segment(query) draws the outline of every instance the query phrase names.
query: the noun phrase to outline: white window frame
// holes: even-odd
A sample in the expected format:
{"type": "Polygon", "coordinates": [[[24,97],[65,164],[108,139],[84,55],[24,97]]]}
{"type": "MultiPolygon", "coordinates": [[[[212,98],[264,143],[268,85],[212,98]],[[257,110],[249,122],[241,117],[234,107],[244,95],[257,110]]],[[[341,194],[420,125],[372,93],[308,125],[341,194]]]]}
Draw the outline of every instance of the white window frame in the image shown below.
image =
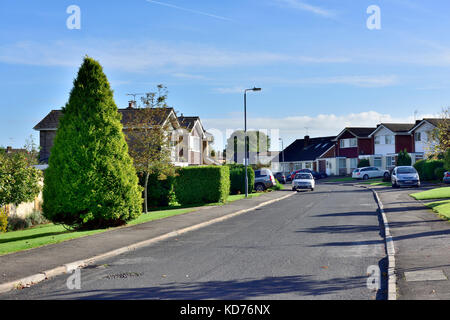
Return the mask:
{"type": "Polygon", "coordinates": [[[374,167],[381,168],[382,166],[382,157],[380,156],[375,156],[374,159],[374,167]],[[378,167],[377,162],[378,160],[380,164],[378,167]]]}
{"type": "Polygon", "coordinates": [[[374,138],[374,142],[376,145],[380,145],[381,143],[381,136],[375,136],[374,138]]]}
{"type": "Polygon", "coordinates": [[[200,152],[200,138],[196,136],[190,136],[189,146],[189,150],[193,152],[200,152]]]}
{"type": "Polygon", "coordinates": [[[394,136],[390,135],[386,135],[385,138],[385,144],[388,145],[393,145],[394,143],[394,136]]]}

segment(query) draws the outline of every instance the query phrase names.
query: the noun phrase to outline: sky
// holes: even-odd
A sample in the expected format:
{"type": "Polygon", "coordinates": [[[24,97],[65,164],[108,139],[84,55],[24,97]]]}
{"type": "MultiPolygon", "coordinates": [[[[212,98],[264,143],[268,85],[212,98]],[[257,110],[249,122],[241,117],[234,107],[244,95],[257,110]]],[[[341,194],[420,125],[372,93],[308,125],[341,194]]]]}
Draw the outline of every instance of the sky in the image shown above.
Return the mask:
{"type": "Polygon", "coordinates": [[[249,92],[247,98],[248,129],[268,130],[272,135],[272,150],[279,150],[281,145],[277,137],[282,137],[284,147],[307,134],[311,137],[337,135],[345,126],[373,126],[381,122],[412,122],[423,117],[437,116],[443,108],[450,106],[450,20],[447,15],[450,9],[450,2],[443,0],[422,1],[416,0],[226,0],[130,0],[126,1],[80,0],[0,0],[0,146],[22,147],[31,134],[37,144],[40,136],[32,128],[53,109],[60,109],[68,100],[75,76],[84,56],[89,55],[101,63],[113,89],[115,101],[119,108],[125,108],[130,97],[126,94],[152,92],[159,83],[168,87],[168,104],[186,116],[199,116],[205,129],[216,134],[215,148],[223,149],[228,131],[244,128],[243,89],[261,86],[262,92],[249,92]],[[372,4],[380,8],[380,29],[368,29],[367,22],[372,14],[366,11],[372,4]],[[80,8],[79,29],[70,29],[73,11],[66,12],[71,4],[80,8]]]}

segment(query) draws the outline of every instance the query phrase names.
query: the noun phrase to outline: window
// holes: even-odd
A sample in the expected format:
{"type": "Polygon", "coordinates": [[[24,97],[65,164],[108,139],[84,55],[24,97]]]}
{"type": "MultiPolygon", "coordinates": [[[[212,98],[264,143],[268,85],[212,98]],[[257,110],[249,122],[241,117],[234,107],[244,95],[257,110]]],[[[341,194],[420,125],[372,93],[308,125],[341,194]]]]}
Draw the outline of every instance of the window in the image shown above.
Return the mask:
{"type": "Polygon", "coordinates": [[[386,157],[386,166],[387,168],[391,168],[395,167],[395,157],[393,156],[390,156],[386,157]]]}
{"type": "Polygon", "coordinates": [[[346,168],[346,159],[344,158],[340,158],[339,161],[339,168],[346,168]]]}
{"type": "Polygon", "coordinates": [[[381,144],[381,141],[380,136],[375,136],[375,140],[374,138],[375,144],[381,144]]]}
{"type": "Polygon", "coordinates": [[[380,168],[382,167],[382,158],[380,157],[374,157],[374,166],[380,168]]]}
{"type": "Polygon", "coordinates": [[[358,159],[357,158],[353,158],[351,159],[350,160],[350,168],[353,169],[357,168],[358,159]]]}
{"type": "Polygon", "coordinates": [[[394,140],[392,135],[386,135],[385,138],[385,143],[386,145],[390,145],[394,144],[393,142],[394,140]]]}
{"type": "Polygon", "coordinates": [[[415,140],[416,142],[420,142],[421,140],[421,132],[416,132],[414,135],[415,140]]]}
{"type": "Polygon", "coordinates": [[[344,139],[340,140],[340,148],[347,148],[356,147],[357,145],[357,139],[355,138],[351,138],[353,139],[344,139]]]}
{"type": "Polygon", "coordinates": [[[190,150],[194,152],[200,152],[200,138],[195,136],[191,136],[190,139],[190,150]]]}
{"type": "Polygon", "coordinates": [[[308,163],[305,163],[305,168],[310,169],[312,167],[310,162],[306,162],[308,163]]]}

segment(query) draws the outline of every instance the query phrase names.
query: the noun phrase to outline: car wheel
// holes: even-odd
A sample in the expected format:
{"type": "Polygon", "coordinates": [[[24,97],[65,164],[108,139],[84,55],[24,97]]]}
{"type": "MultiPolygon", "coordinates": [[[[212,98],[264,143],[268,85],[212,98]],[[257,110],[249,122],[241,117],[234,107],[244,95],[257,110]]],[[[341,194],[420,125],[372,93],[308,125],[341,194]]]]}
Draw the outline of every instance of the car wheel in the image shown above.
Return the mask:
{"type": "Polygon", "coordinates": [[[314,191],[314,188],[311,188],[311,191],[314,191]]]}
{"type": "Polygon", "coordinates": [[[292,191],[296,191],[296,190],[295,186],[293,189],[292,187],[292,191]]]}
{"type": "Polygon", "coordinates": [[[363,178],[363,180],[368,180],[369,178],[369,176],[368,175],[364,175],[363,178]]]}
{"type": "Polygon", "coordinates": [[[263,184],[257,184],[255,187],[255,188],[257,192],[261,192],[265,191],[265,188],[263,184]]]}
{"type": "Polygon", "coordinates": [[[389,179],[390,177],[389,173],[386,172],[384,175],[384,177],[385,179],[389,179]]]}

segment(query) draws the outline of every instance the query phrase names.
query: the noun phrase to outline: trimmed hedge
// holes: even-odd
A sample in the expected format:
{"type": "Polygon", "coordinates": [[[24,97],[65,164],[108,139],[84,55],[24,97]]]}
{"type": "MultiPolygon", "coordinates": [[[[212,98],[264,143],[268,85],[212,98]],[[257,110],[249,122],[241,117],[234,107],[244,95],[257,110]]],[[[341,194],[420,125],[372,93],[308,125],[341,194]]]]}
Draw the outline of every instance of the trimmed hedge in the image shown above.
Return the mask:
{"type": "MultiPolygon", "coordinates": [[[[148,208],[153,208],[166,207],[170,205],[173,201],[175,197],[174,193],[175,177],[169,176],[165,179],[158,179],[158,174],[151,174],[149,177],[147,192],[148,208]]],[[[139,184],[143,187],[145,183],[145,175],[143,174],[139,176],[139,184]]],[[[142,196],[144,198],[145,189],[142,196]]]]}
{"type": "Polygon", "coordinates": [[[447,170],[442,167],[440,167],[435,169],[434,174],[436,178],[437,179],[442,182],[444,177],[444,175],[447,170]]]}
{"type": "MultiPolygon", "coordinates": [[[[230,194],[234,195],[239,194],[245,194],[245,165],[229,165],[230,169],[230,194]]],[[[250,167],[247,168],[248,180],[248,192],[251,193],[254,187],[255,175],[254,170],[250,167]]]]}
{"type": "Polygon", "coordinates": [[[187,167],[179,169],[175,185],[175,192],[178,203],[182,205],[199,204],[208,203],[225,202],[230,192],[230,174],[228,166],[199,166],[197,167],[187,167]]]}
{"type": "Polygon", "coordinates": [[[367,159],[361,159],[359,162],[357,167],[359,168],[368,167],[370,166],[370,161],[367,159]]]}
{"type": "Polygon", "coordinates": [[[436,170],[439,168],[443,168],[444,164],[444,160],[420,160],[414,164],[414,166],[418,172],[421,180],[425,181],[430,180],[440,179],[443,177],[440,177],[436,176],[436,170]]]}

